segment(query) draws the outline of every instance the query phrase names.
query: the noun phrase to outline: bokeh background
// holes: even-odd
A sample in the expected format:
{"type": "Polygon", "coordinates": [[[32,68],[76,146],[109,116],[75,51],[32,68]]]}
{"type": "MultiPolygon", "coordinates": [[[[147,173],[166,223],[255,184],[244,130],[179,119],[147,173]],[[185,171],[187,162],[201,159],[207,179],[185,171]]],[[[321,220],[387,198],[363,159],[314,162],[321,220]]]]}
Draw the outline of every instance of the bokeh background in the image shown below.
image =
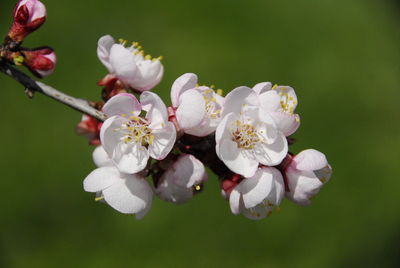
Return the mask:
{"type": "MultiPolygon", "coordinates": [[[[228,204],[221,198],[217,180],[211,177],[204,191],[188,204],[177,206],[156,199],[150,213],[141,221],[118,213],[104,205],[93,201],[94,196],[82,190],[82,181],[94,167],[91,158],[92,149],[84,138],[75,135],[74,129],[81,116],[76,112],[38,94],[32,101],[26,98],[20,85],[4,75],[0,75],[0,124],[0,267],[279,267],[400,267],[400,123],[399,103],[400,99],[400,0],[251,0],[247,1],[225,0],[178,1],[92,0],[79,1],[61,0],[43,0],[48,9],[48,21],[39,31],[26,40],[25,45],[31,47],[49,45],[57,50],[59,61],[57,71],[44,81],[74,96],[97,100],[101,89],[95,84],[107,71],[96,58],[97,39],[105,34],[141,42],[149,54],[164,56],[165,77],[156,90],[168,104],[170,86],[177,77],[186,72],[196,72],[202,84],[213,84],[227,91],[242,85],[252,86],[258,82],[267,81],[294,86],[299,99],[298,113],[302,116],[302,124],[295,136],[299,142],[291,148],[294,153],[312,147],[325,153],[334,171],[332,178],[309,207],[299,207],[285,200],[280,211],[262,222],[231,215],[228,204]]],[[[0,31],[4,36],[10,24],[12,10],[16,1],[0,0],[0,31]]]]}

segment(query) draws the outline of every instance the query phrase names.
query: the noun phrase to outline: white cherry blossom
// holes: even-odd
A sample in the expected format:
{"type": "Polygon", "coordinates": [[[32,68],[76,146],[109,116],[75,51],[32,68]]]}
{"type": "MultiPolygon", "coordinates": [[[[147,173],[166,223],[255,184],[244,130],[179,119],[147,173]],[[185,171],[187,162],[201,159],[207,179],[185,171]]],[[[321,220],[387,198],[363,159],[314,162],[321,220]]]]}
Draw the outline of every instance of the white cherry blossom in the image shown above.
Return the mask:
{"type": "Polygon", "coordinates": [[[174,125],[168,121],[166,106],[158,96],[151,92],[143,92],[140,97],[140,102],[131,94],[124,93],[114,96],[104,105],[103,110],[109,118],[103,124],[100,131],[100,137],[101,143],[110,158],[117,167],[122,172],[131,174],[139,172],[146,167],[149,157],[159,160],[164,159],[172,149],[176,139],[176,131],[174,125]],[[140,116],[142,110],[147,112],[144,118],[140,116]]]}
{"type": "Polygon", "coordinates": [[[198,80],[197,75],[190,73],[186,73],[175,80],[172,86],[171,93],[172,106],[176,109],[176,117],[180,127],[185,133],[201,137],[206,136],[213,133],[221,120],[221,114],[224,102],[224,98],[216,93],[214,90],[206,86],[200,86],[197,84],[198,80]]]}
{"type": "Polygon", "coordinates": [[[115,43],[114,39],[109,35],[99,38],[97,51],[98,57],[111,74],[114,74],[122,83],[131,88],[140,91],[146,91],[155,87],[162,79],[164,68],[159,58],[152,59],[149,55],[145,56],[138,43],[134,43],[129,47],[125,47],[126,41],[122,41],[122,44],[115,43]]]}
{"type": "Polygon", "coordinates": [[[84,191],[96,193],[96,200],[102,200],[116,210],[125,214],[136,214],[136,218],[139,219],[143,218],[151,208],[153,193],[152,188],[141,174],[126,174],[122,173],[114,166],[110,166],[106,167],[102,167],[94,170],[86,177],[83,183],[84,191]]]}
{"type": "Polygon", "coordinates": [[[254,176],[242,180],[231,192],[229,198],[230,207],[233,214],[239,214],[241,213],[248,218],[258,220],[270,215],[274,207],[279,206],[284,194],[284,182],[281,173],[276,169],[272,167],[262,167],[257,170],[254,176]]]}
{"type": "Polygon", "coordinates": [[[216,152],[218,156],[225,164],[232,171],[245,177],[252,177],[260,164],[271,166],[278,165],[287,156],[288,146],[286,137],[278,130],[274,121],[271,116],[260,107],[258,96],[253,90],[247,87],[239,87],[230,92],[226,97],[223,113],[223,118],[216,131],[216,152]]]}
{"type": "Polygon", "coordinates": [[[332,169],[327,160],[324,154],[313,149],[309,149],[301,152],[298,155],[294,156],[290,163],[284,171],[286,176],[289,191],[286,193],[286,197],[295,203],[300,205],[305,206],[310,204],[310,199],[316,195],[324,184],[330,179],[332,173],[332,169]]]}
{"type": "Polygon", "coordinates": [[[288,86],[280,86],[276,85],[274,86],[269,82],[265,82],[257,84],[252,88],[259,96],[260,105],[265,111],[269,112],[270,116],[274,119],[278,129],[287,136],[293,134],[298,128],[300,124],[300,116],[294,113],[298,103],[296,95],[294,89],[288,86]]]}
{"type": "Polygon", "coordinates": [[[202,183],[208,179],[207,174],[204,166],[201,161],[200,161],[193,156],[188,154],[181,154],[178,158],[163,174],[160,178],[156,191],[157,194],[162,200],[176,204],[182,204],[192,199],[194,191],[200,190],[202,183]]]}

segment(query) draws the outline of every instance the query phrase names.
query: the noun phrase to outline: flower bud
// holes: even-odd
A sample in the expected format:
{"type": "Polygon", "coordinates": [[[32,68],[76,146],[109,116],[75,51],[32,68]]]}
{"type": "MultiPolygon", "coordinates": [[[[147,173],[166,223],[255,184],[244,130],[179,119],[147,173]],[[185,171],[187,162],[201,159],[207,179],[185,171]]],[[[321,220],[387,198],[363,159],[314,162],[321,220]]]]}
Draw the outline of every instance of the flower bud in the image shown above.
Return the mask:
{"type": "Polygon", "coordinates": [[[79,135],[84,136],[88,139],[90,144],[93,145],[100,145],[100,129],[102,125],[102,122],[100,122],[96,119],[93,117],[85,115],[83,115],[81,121],[77,126],[76,129],[76,133],[79,135]]]}
{"type": "Polygon", "coordinates": [[[332,169],[323,153],[312,149],[308,149],[301,152],[293,158],[284,171],[287,182],[286,197],[290,200],[299,205],[305,206],[310,204],[310,199],[316,195],[324,184],[329,180],[332,173],[332,169]]]}
{"type": "Polygon", "coordinates": [[[53,73],[55,68],[57,59],[56,60],[56,55],[52,49],[47,47],[39,48],[32,50],[22,50],[21,52],[25,57],[24,61],[24,65],[29,68],[32,73],[40,78],[47,76],[53,73]]]}
{"type": "Polygon", "coordinates": [[[156,190],[157,194],[162,200],[176,204],[182,204],[188,202],[192,198],[194,193],[201,190],[201,184],[207,180],[207,174],[204,165],[197,159],[193,156],[188,154],[182,154],[160,177],[156,190]]]}
{"type": "Polygon", "coordinates": [[[242,214],[248,218],[256,220],[264,218],[270,215],[275,207],[278,207],[284,195],[284,182],[281,173],[276,169],[272,167],[261,167],[263,168],[258,168],[254,176],[248,178],[244,178],[231,192],[229,197],[229,201],[232,213],[236,215],[238,214],[242,214]]]}
{"type": "Polygon", "coordinates": [[[16,7],[14,11],[14,19],[13,24],[10,29],[8,35],[9,38],[18,43],[22,42],[25,37],[31,33],[36,30],[45,22],[46,18],[46,9],[43,3],[38,0],[20,0],[16,7]]]}

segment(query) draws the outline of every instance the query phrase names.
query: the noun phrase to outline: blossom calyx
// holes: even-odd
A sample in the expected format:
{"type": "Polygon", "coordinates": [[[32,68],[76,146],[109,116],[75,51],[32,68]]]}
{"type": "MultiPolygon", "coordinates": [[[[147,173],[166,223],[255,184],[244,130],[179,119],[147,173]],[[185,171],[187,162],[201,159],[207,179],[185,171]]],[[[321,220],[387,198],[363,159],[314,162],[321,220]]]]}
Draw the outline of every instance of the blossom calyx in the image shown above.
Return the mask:
{"type": "Polygon", "coordinates": [[[332,169],[327,160],[324,154],[313,149],[309,149],[301,152],[292,158],[290,162],[284,170],[287,186],[286,197],[290,200],[299,205],[305,206],[310,204],[310,199],[316,195],[324,184],[330,179],[332,173],[332,169]]]}
{"type": "Polygon", "coordinates": [[[30,50],[21,50],[22,55],[24,56],[24,60],[23,64],[35,75],[40,78],[47,76],[53,73],[55,69],[57,61],[56,55],[53,49],[48,47],[43,47],[30,50]]]}
{"type": "Polygon", "coordinates": [[[38,29],[41,25],[45,22],[47,13],[46,12],[46,8],[44,4],[38,0],[20,0],[15,8],[13,16],[14,20],[12,25],[7,36],[16,43],[21,43],[27,35],[38,29]]]}

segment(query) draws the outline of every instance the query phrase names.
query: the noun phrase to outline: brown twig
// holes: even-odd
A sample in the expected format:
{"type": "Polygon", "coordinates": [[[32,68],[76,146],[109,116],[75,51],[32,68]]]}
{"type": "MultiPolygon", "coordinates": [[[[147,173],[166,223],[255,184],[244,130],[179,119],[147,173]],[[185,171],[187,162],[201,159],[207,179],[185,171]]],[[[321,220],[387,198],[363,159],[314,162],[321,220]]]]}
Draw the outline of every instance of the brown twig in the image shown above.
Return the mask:
{"type": "Polygon", "coordinates": [[[33,93],[38,92],[57,101],[66,105],[82,113],[86,114],[95,118],[101,121],[104,121],[108,118],[105,114],[91,106],[88,101],[70,96],[63,93],[41,82],[36,81],[24,73],[20,71],[15,68],[10,64],[4,60],[0,60],[0,71],[12,78],[24,86],[25,91],[29,98],[33,98],[33,93]]]}

